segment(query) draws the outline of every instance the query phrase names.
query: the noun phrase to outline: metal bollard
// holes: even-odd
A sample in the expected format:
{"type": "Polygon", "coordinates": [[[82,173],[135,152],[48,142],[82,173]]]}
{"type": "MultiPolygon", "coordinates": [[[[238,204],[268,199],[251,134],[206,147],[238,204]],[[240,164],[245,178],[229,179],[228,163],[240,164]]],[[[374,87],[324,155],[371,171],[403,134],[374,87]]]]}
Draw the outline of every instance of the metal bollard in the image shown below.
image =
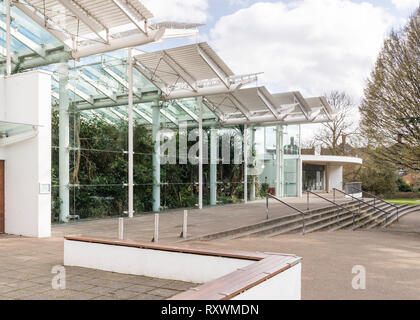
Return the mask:
{"type": "Polygon", "coordinates": [[[266,194],[266,220],[270,219],[269,218],[269,209],[268,204],[269,198],[266,194]]]}
{"type": "Polygon", "coordinates": [[[188,210],[184,210],[183,221],[183,227],[182,236],[185,240],[187,237],[187,229],[188,221],[187,223],[188,219],[188,210]]]}
{"type": "Polygon", "coordinates": [[[124,218],[120,217],[118,220],[118,238],[119,240],[123,240],[124,238],[124,218]]]}
{"type": "Polygon", "coordinates": [[[155,214],[154,225],[154,235],[153,242],[158,242],[159,238],[159,234],[158,236],[159,230],[159,214],[157,213],[155,214]]]}

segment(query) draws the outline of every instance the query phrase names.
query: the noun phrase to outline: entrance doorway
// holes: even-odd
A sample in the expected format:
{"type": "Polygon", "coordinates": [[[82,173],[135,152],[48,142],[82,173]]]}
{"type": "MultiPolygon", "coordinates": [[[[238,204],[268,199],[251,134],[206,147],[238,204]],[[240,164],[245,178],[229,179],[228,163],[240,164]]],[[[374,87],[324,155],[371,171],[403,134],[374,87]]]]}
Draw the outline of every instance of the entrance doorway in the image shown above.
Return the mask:
{"type": "Polygon", "coordinates": [[[5,202],[4,195],[5,191],[4,184],[5,179],[4,178],[4,165],[5,161],[4,160],[0,160],[0,233],[4,233],[5,231],[5,202]]]}
{"type": "Polygon", "coordinates": [[[323,165],[306,164],[304,163],[302,167],[302,182],[303,191],[309,190],[312,191],[325,191],[325,166],[323,165]]]}

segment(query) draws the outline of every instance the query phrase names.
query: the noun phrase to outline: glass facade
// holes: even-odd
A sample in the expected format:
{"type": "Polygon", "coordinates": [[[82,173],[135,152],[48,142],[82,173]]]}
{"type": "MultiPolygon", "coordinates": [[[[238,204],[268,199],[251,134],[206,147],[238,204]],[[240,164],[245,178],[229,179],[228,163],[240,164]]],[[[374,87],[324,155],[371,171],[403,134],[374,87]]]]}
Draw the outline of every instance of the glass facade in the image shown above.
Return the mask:
{"type": "Polygon", "coordinates": [[[321,191],[325,190],[325,165],[308,164],[304,163],[302,166],[302,191],[308,190],[313,191],[321,191]]]}
{"type": "MultiPolygon", "coordinates": [[[[299,145],[299,125],[279,126],[279,139],[280,157],[279,161],[280,191],[280,197],[294,197],[298,196],[299,145]]],[[[277,160],[276,145],[276,141],[277,127],[261,127],[257,129],[256,139],[257,145],[257,157],[263,162],[262,171],[259,177],[259,185],[263,184],[268,188],[270,193],[275,194],[276,183],[277,179],[276,164],[277,160]]]]}

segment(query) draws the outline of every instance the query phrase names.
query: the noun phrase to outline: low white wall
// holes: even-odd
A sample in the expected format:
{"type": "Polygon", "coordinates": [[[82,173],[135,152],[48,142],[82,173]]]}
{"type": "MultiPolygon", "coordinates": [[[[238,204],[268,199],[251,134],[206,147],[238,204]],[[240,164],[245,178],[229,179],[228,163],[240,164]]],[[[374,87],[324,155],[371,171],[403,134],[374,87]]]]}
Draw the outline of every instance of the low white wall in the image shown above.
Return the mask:
{"type": "Polygon", "coordinates": [[[0,107],[0,121],[38,125],[38,135],[32,138],[0,148],[0,158],[5,161],[5,233],[35,237],[49,237],[51,232],[51,193],[40,193],[40,184],[51,184],[51,77],[49,73],[42,71],[32,71],[5,77],[0,79],[0,100],[5,102],[0,107]]]}
{"type": "Polygon", "coordinates": [[[222,257],[156,250],[112,245],[70,240],[64,240],[64,266],[76,266],[90,268],[127,274],[140,275],[151,277],[183,281],[197,283],[204,283],[218,278],[234,271],[240,268],[247,266],[255,261],[222,257]]]}
{"type": "Polygon", "coordinates": [[[301,263],[299,263],[267,280],[232,298],[232,300],[301,300],[301,263]]]}
{"type": "MultiPolygon", "coordinates": [[[[231,258],[225,257],[178,252],[174,252],[163,250],[95,243],[64,239],[64,266],[76,266],[120,273],[137,275],[196,283],[204,283],[214,280],[257,262],[253,260],[231,258]]],[[[286,270],[258,284],[232,299],[239,300],[261,300],[265,299],[278,300],[301,300],[301,265],[300,261],[286,270]]]]}

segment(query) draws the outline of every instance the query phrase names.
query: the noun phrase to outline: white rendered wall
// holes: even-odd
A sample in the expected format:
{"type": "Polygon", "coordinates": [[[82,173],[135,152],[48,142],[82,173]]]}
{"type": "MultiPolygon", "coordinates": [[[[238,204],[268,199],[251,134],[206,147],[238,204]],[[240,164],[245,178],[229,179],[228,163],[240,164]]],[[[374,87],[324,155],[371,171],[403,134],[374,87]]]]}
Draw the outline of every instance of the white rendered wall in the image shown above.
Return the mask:
{"type": "Polygon", "coordinates": [[[341,166],[328,165],[327,168],[328,191],[330,192],[335,188],[341,190],[343,190],[343,167],[341,166]]]}
{"type": "Polygon", "coordinates": [[[157,278],[183,281],[197,283],[204,283],[216,279],[255,262],[251,260],[238,259],[205,255],[192,254],[139,248],[69,240],[64,240],[64,266],[77,266],[127,274],[140,275],[157,278]]]}
{"type": "Polygon", "coordinates": [[[0,101],[4,102],[0,107],[0,121],[38,125],[38,133],[36,137],[0,148],[0,158],[5,161],[5,233],[35,237],[49,237],[51,232],[51,193],[40,194],[40,183],[51,184],[51,77],[49,73],[42,71],[32,71],[5,77],[0,79],[0,101]]]}
{"type": "Polygon", "coordinates": [[[299,263],[294,266],[263,282],[245,291],[239,295],[231,299],[233,300],[301,300],[301,263],[299,263]]]}

